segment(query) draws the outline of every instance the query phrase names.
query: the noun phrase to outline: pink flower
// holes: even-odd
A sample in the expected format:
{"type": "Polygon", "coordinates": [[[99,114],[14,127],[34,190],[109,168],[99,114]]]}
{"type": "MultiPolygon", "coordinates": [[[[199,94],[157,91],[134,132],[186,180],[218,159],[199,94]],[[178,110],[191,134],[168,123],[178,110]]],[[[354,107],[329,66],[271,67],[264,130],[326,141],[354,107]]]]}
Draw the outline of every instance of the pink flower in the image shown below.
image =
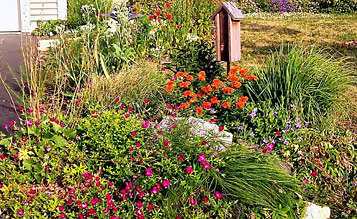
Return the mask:
{"type": "Polygon", "coordinates": [[[69,192],[70,194],[74,194],[75,192],[74,188],[73,190],[72,188],[69,192]]]}
{"type": "Polygon", "coordinates": [[[3,128],[7,129],[8,125],[6,123],[5,125],[4,123],[3,128]]]}
{"type": "Polygon", "coordinates": [[[153,194],[157,194],[159,191],[157,187],[153,187],[152,192],[153,194]]]}
{"type": "Polygon", "coordinates": [[[109,182],[108,184],[109,186],[113,186],[114,185],[113,182],[109,182]]]}
{"type": "Polygon", "coordinates": [[[137,207],[139,207],[139,208],[143,207],[143,203],[140,201],[138,202],[136,202],[137,207]]]}
{"type": "Polygon", "coordinates": [[[23,142],[27,142],[27,138],[25,137],[23,137],[22,140],[23,142]]]}
{"type": "Polygon", "coordinates": [[[204,169],[211,169],[211,167],[209,163],[205,161],[204,160],[203,165],[204,169]]]}
{"type": "Polygon", "coordinates": [[[52,148],[53,147],[48,146],[47,148],[46,146],[46,151],[47,153],[51,152],[52,148]]]}
{"type": "Polygon", "coordinates": [[[92,205],[96,205],[99,201],[99,199],[98,198],[94,198],[90,201],[92,205]]]}
{"type": "Polygon", "coordinates": [[[29,191],[29,194],[36,194],[36,191],[32,189],[29,191]]]}
{"type": "Polygon", "coordinates": [[[189,175],[194,171],[193,168],[189,167],[186,167],[186,171],[185,172],[189,175]]]}
{"type": "Polygon", "coordinates": [[[202,141],[202,145],[206,145],[206,141],[202,141]]]}
{"type": "Polygon", "coordinates": [[[164,159],[168,158],[167,157],[167,154],[164,154],[164,159]]]}
{"type": "Polygon", "coordinates": [[[137,135],[136,132],[132,132],[131,135],[134,137],[137,135]]]}
{"type": "Polygon", "coordinates": [[[66,218],[66,214],[65,213],[61,213],[60,216],[60,218],[66,218]]]}
{"type": "Polygon", "coordinates": [[[179,106],[175,106],[175,110],[178,111],[179,110],[179,106]]]}
{"type": "Polygon", "coordinates": [[[168,180],[164,180],[162,183],[163,187],[167,188],[168,187],[170,186],[170,181],[168,180]]]}
{"type": "Polygon", "coordinates": [[[126,190],[122,189],[124,190],[121,190],[121,194],[124,195],[126,195],[126,190]]]}
{"type": "Polygon", "coordinates": [[[172,109],[174,107],[170,104],[167,104],[167,108],[172,109]]]}
{"type": "Polygon", "coordinates": [[[58,209],[59,211],[63,211],[64,209],[64,207],[63,206],[59,206],[58,209]]]}
{"type": "Polygon", "coordinates": [[[217,191],[215,193],[215,197],[218,199],[222,199],[222,193],[221,193],[217,191]]]}
{"type": "Polygon", "coordinates": [[[151,169],[149,168],[147,168],[146,171],[146,176],[152,176],[153,173],[151,169]]]}
{"type": "Polygon", "coordinates": [[[128,190],[130,190],[132,186],[132,182],[127,182],[126,185],[125,189],[128,190]]]}
{"type": "Polygon", "coordinates": [[[78,215],[79,219],[84,219],[84,217],[80,212],[78,215]]]}
{"type": "Polygon", "coordinates": [[[24,106],[19,106],[19,108],[17,108],[21,111],[24,110],[24,106]]]}
{"type": "Polygon", "coordinates": [[[12,126],[16,125],[14,124],[16,123],[12,120],[13,121],[10,121],[9,125],[12,126]]]}
{"type": "Polygon", "coordinates": [[[176,124],[173,124],[172,128],[176,128],[177,127],[176,124]]]}
{"type": "Polygon", "coordinates": [[[105,208],[104,210],[103,208],[103,213],[108,213],[109,212],[109,208],[105,208]]]}
{"type": "Polygon", "coordinates": [[[312,177],[316,178],[314,177],[317,177],[317,173],[315,172],[316,171],[312,172],[311,176],[312,174],[312,177]]]}
{"type": "Polygon", "coordinates": [[[191,205],[195,205],[197,202],[195,199],[191,198],[190,197],[189,201],[191,205]]]}
{"type": "Polygon", "coordinates": [[[308,181],[305,177],[302,181],[303,185],[304,184],[308,183],[308,181]]]}
{"type": "Polygon", "coordinates": [[[127,118],[131,116],[129,115],[131,114],[127,113],[124,115],[126,119],[127,118]]]}
{"type": "Polygon", "coordinates": [[[136,143],[136,147],[140,148],[141,146],[141,144],[140,143],[136,143]]]}
{"type": "Polygon", "coordinates": [[[164,145],[167,147],[169,144],[169,142],[168,141],[164,141],[164,145]]]}
{"type": "Polygon", "coordinates": [[[205,154],[200,155],[199,153],[198,155],[198,161],[202,163],[205,162],[206,158],[205,154]]]}
{"type": "Polygon", "coordinates": [[[6,156],[3,154],[1,154],[0,157],[1,160],[4,160],[6,156]]]}
{"type": "Polygon", "coordinates": [[[128,107],[128,110],[131,111],[134,109],[132,107],[128,107]]]}
{"type": "Polygon", "coordinates": [[[110,201],[112,198],[110,194],[108,193],[107,192],[106,197],[107,201],[110,201]]]}
{"type": "Polygon", "coordinates": [[[224,129],[224,127],[223,126],[219,126],[219,131],[223,131],[224,129]]]}
{"type": "Polygon", "coordinates": [[[24,214],[24,210],[19,210],[17,211],[18,215],[23,215],[24,214]]]}
{"type": "Polygon", "coordinates": [[[162,71],[166,71],[166,68],[164,67],[163,66],[162,71]]]}
{"type": "Polygon", "coordinates": [[[72,204],[73,202],[72,198],[71,200],[70,198],[67,202],[68,204],[72,204]]]}
{"type": "Polygon", "coordinates": [[[144,102],[146,104],[150,103],[149,102],[149,100],[145,99],[144,102]]]}
{"type": "Polygon", "coordinates": [[[129,147],[129,151],[132,152],[133,151],[133,147],[129,147]]]}

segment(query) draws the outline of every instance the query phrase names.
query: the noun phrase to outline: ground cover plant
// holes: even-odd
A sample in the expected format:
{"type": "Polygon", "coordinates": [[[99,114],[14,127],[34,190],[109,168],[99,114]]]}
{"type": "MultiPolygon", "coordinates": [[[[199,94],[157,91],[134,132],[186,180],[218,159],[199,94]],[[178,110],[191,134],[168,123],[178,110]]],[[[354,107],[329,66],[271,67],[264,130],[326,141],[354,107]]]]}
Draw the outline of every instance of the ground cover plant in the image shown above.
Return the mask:
{"type": "Polygon", "coordinates": [[[263,218],[302,218],[308,202],[330,207],[332,218],[353,218],[357,216],[355,113],[356,106],[355,71],[356,49],[351,42],[356,39],[356,14],[323,14],[305,13],[323,11],[346,12],[355,10],[352,4],[347,7],[344,1],[325,2],[287,1],[238,1],[247,18],[242,21],[242,43],[243,59],[227,73],[223,64],[215,60],[214,25],[209,18],[221,1],[178,0],[174,1],[124,1],[69,1],[70,15],[68,22],[60,26],[49,23],[38,30],[39,35],[45,35],[55,30],[60,43],[43,56],[33,47],[25,53],[25,69],[19,83],[23,93],[16,108],[21,122],[10,121],[2,126],[7,132],[0,137],[0,172],[0,208],[0,216],[7,218],[263,218]],[[208,135],[198,136],[199,127],[191,127],[184,118],[195,117],[216,130],[208,135]],[[223,146],[217,137],[227,132],[233,133],[232,144],[223,146]],[[117,11],[118,23],[109,17],[109,13],[117,11]],[[129,14],[144,16],[130,21],[129,14]],[[249,11],[266,11],[270,12],[245,14],[249,11]]]}

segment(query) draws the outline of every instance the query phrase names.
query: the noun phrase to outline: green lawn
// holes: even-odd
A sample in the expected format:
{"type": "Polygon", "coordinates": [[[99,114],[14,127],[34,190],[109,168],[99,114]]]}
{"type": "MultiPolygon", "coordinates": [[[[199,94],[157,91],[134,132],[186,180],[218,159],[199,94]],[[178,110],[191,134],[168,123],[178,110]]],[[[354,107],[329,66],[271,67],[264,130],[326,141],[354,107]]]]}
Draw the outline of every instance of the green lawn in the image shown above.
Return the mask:
{"type": "Polygon", "coordinates": [[[249,62],[255,59],[262,59],[272,51],[276,50],[280,46],[282,42],[296,43],[300,43],[304,45],[317,45],[324,48],[330,48],[341,53],[341,55],[354,57],[352,58],[357,61],[357,48],[347,48],[346,43],[357,39],[357,14],[339,15],[316,14],[296,15],[286,17],[266,14],[254,15],[251,14],[246,16],[247,18],[242,21],[242,35],[243,63],[249,62]]]}

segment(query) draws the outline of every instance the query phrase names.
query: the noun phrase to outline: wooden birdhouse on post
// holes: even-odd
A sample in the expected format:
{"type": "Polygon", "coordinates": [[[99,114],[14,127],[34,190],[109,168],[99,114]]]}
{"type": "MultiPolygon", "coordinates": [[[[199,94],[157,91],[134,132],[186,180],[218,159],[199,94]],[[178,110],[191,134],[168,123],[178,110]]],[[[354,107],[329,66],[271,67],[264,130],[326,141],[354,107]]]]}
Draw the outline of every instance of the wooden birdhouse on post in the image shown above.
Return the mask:
{"type": "Polygon", "coordinates": [[[233,2],[223,2],[220,6],[211,17],[212,20],[215,21],[216,31],[216,45],[217,61],[227,61],[227,71],[230,72],[230,63],[241,59],[241,34],[240,21],[245,17],[242,13],[233,2]]]}

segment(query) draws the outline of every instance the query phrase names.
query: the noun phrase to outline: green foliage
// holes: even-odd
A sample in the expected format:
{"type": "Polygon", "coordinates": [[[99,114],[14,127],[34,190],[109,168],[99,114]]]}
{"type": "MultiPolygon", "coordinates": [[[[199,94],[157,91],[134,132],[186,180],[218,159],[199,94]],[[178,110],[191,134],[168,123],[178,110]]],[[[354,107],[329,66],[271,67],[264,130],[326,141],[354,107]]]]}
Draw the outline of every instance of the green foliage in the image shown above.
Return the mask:
{"type": "Polygon", "coordinates": [[[318,0],[318,7],[319,11],[326,12],[330,12],[348,13],[352,13],[357,11],[357,1],[355,0],[318,0]]]}
{"type": "Polygon", "coordinates": [[[314,190],[310,191],[309,194],[315,200],[332,208],[332,214],[333,218],[350,218],[357,215],[356,209],[357,203],[356,196],[357,192],[356,188],[357,182],[357,170],[354,164],[357,162],[356,145],[356,138],[355,134],[348,130],[334,131],[335,132],[327,131],[322,132],[312,129],[303,131],[301,134],[303,140],[294,144],[289,155],[283,157],[292,165],[292,170],[300,180],[306,179],[307,187],[310,185],[316,186],[314,190]],[[317,173],[316,177],[312,176],[312,171],[317,173]]]}
{"type": "Polygon", "coordinates": [[[165,65],[175,73],[180,72],[198,72],[202,71],[206,72],[208,81],[220,76],[224,71],[224,69],[220,63],[221,62],[216,61],[215,48],[214,43],[200,39],[190,39],[188,43],[187,43],[181,47],[176,48],[170,58],[172,62],[165,65]]]}
{"type": "Polygon", "coordinates": [[[56,35],[56,34],[61,31],[59,30],[64,23],[63,21],[59,20],[52,20],[44,22],[38,21],[37,23],[37,27],[32,33],[36,36],[47,36],[56,35]]]}
{"type": "Polygon", "coordinates": [[[353,71],[345,59],[337,58],[332,57],[324,51],[313,47],[303,48],[295,45],[290,46],[286,49],[282,46],[279,52],[273,53],[269,62],[264,66],[256,68],[252,70],[259,78],[257,82],[252,84],[247,87],[247,91],[252,98],[257,104],[262,101],[271,101],[273,105],[283,105],[288,108],[292,103],[302,108],[306,120],[311,122],[322,123],[338,110],[345,109],[346,99],[345,93],[350,86],[353,80],[353,71]]]}

